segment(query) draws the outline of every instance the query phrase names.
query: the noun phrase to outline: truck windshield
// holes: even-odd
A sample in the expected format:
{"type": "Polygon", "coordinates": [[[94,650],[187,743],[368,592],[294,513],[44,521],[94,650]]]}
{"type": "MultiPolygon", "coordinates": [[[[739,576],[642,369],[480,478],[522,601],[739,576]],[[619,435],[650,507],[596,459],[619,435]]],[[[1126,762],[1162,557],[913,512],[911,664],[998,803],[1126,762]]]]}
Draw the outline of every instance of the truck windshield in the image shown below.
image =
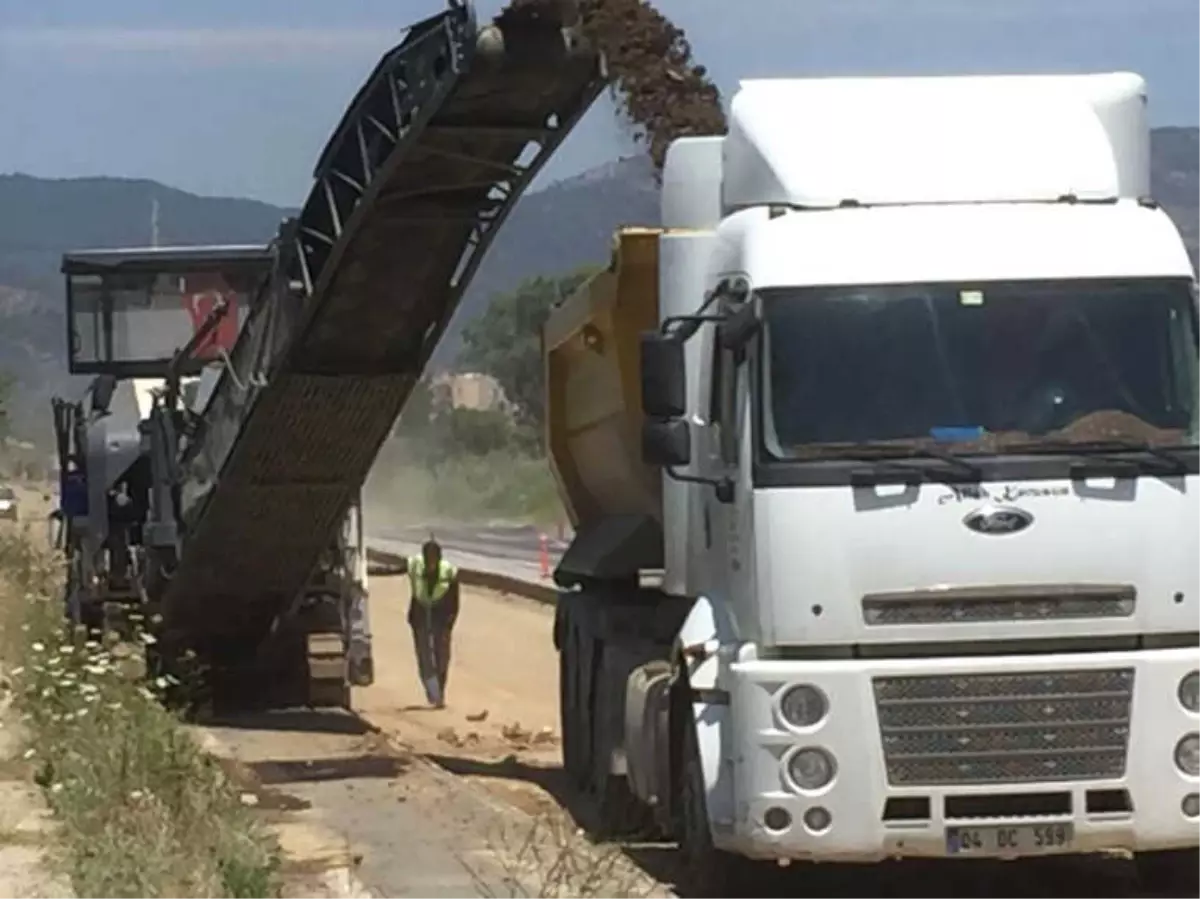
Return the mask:
{"type": "Polygon", "coordinates": [[[963,453],[1064,452],[1101,443],[1159,448],[1197,445],[1198,337],[1196,303],[1191,281],[1180,279],[1161,280],[1005,282],[959,285],[941,283],[852,287],[760,289],[766,327],[764,437],[768,451],[781,460],[849,455],[866,445],[942,449],[963,453]]]}

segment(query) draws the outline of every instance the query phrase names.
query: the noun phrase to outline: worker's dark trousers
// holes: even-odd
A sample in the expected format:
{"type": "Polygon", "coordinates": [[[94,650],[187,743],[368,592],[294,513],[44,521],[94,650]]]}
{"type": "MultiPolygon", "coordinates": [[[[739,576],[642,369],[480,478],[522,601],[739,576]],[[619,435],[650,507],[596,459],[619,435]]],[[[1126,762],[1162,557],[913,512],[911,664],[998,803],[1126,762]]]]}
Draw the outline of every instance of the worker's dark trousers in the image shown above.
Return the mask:
{"type": "Polygon", "coordinates": [[[408,618],[412,629],[420,679],[426,691],[428,701],[432,704],[442,704],[445,700],[451,656],[451,640],[454,620],[439,616],[422,607],[415,607],[408,618]]]}

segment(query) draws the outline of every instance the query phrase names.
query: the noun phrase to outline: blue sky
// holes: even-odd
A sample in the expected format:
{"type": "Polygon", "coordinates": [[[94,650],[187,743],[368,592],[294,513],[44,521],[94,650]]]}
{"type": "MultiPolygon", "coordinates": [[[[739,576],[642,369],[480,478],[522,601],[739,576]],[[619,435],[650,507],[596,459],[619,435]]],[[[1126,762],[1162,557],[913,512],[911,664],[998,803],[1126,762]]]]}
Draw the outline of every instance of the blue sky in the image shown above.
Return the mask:
{"type": "MultiPolygon", "coordinates": [[[[102,174],[152,178],[202,194],[249,196],[287,205],[297,205],[307,192],[316,155],[347,102],[383,51],[399,39],[406,25],[445,6],[438,0],[259,0],[0,0],[0,172],[18,171],[49,177],[102,174]]],[[[740,77],[778,75],[1055,71],[1133,69],[1149,79],[1154,124],[1195,124],[1200,118],[1200,7],[1195,0],[657,0],[656,5],[687,31],[699,59],[728,93],[740,77]]],[[[543,181],[565,177],[632,151],[607,99],[598,103],[543,174],[543,181]]],[[[481,19],[495,14],[504,0],[476,0],[481,19]]]]}

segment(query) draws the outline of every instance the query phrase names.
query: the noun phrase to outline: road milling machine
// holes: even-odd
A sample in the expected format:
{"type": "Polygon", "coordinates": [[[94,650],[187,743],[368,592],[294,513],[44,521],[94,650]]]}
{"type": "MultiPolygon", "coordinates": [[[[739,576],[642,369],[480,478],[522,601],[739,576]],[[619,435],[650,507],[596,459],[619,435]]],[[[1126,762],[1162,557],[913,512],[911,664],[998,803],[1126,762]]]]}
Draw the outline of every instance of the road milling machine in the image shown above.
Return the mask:
{"type": "Polygon", "coordinates": [[[65,255],[70,372],[94,379],[83,402],[54,402],[62,482],[63,549],[71,571],[68,606],[79,620],[94,624],[113,606],[142,606],[157,624],[156,661],[168,670],[187,653],[206,674],[215,701],[251,705],[345,706],[351,686],[372,679],[359,490],[378,451],[500,226],[528,184],[607,83],[602,59],[561,16],[561,4],[520,4],[479,28],[470,3],[452,0],[446,10],[417,24],[385,55],[349,107],[317,162],[313,187],[303,207],[268,246],[77,251],[65,255]]]}

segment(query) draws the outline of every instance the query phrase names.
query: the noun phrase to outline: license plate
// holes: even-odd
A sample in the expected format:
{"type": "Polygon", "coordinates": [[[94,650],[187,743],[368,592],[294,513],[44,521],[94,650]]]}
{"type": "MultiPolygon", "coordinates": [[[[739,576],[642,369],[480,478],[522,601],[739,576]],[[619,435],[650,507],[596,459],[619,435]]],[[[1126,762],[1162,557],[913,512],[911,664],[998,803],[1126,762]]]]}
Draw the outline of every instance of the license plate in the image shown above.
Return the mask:
{"type": "Polygon", "coordinates": [[[1073,825],[1069,823],[1047,823],[1041,824],[965,827],[947,827],[946,832],[946,852],[951,855],[1032,855],[1068,851],[1073,843],[1073,825]]]}

